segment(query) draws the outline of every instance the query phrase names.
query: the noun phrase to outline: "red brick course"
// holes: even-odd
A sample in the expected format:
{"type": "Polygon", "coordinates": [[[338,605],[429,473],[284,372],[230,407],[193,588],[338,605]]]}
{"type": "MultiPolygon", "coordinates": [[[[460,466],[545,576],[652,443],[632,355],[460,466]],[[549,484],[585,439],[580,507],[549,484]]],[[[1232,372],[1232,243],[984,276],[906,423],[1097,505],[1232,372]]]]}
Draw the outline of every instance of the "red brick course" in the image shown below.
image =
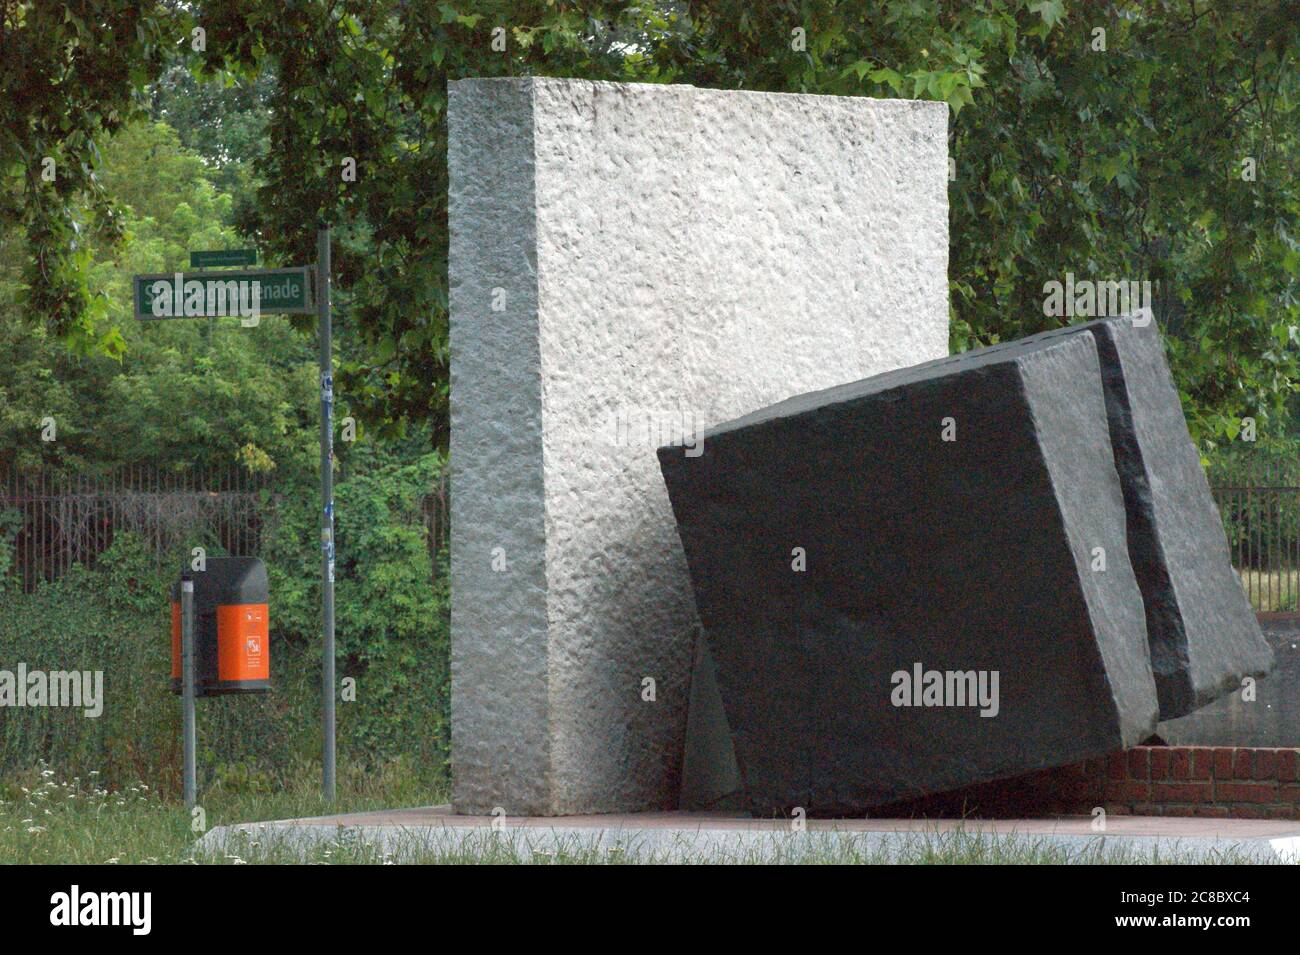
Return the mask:
{"type": "Polygon", "coordinates": [[[1064,814],[1090,815],[1097,806],[1113,814],[1191,816],[1214,818],[1300,819],[1300,749],[1144,746],[1079,763],[897,804],[875,815],[1022,817],[1064,814]]]}

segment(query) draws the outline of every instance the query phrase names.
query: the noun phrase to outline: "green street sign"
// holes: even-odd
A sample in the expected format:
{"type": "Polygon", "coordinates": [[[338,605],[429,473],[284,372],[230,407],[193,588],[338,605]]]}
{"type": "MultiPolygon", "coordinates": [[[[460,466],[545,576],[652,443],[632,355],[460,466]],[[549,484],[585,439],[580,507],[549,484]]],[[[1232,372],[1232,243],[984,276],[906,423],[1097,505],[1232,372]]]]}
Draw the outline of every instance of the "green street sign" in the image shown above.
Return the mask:
{"type": "Polygon", "coordinates": [[[257,258],[256,249],[238,249],[232,250],[190,251],[190,268],[197,269],[238,266],[251,266],[256,264],[257,258]]]}
{"type": "Polygon", "coordinates": [[[133,278],[134,317],[144,321],[221,316],[234,316],[245,318],[267,314],[314,314],[316,309],[312,293],[311,267],[138,275],[133,278]]]}

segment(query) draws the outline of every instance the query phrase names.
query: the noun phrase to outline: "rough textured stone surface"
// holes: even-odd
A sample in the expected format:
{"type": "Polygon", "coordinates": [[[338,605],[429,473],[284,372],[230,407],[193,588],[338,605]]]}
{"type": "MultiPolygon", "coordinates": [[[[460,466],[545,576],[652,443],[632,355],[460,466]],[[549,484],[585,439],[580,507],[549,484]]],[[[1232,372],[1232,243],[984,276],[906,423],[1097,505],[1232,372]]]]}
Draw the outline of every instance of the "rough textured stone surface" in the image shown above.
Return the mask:
{"type": "MultiPolygon", "coordinates": [[[[1274,658],[1232,566],[1223,526],[1196,449],[1190,437],[1156,324],[1149,319],[1118,317],[1077,324],[1024,339],[1025,343],[1049,342],[1068,335],[1089,334],[1096,338],[1113,450],[1125,498],[1130,558],[1144,599],[1152,665],[1163,721],[1185,716],[1239,687],[1245,675],[1261,676],[1271,671],[1274,658]]],[[[991,351],[1014,346],[996,345],[991,351]]]]}
{"type": "Polygon", "coordinates": [[[1240,686],[1243,675],[1264,675],[1272,669],[1274,659],[1232,566],[1222,521],[1188,430],[1155,322],[1139,327],[1127,318],[1097,321],[1082,325],[1095,336],[1100,357],[1113,446],[1126,501],[1130,555],[1145,601],[1153,671],[1163,720],[1184,716],[1240,686]]]}
{"type": "Polygon", "coordinates": [[[673,436],[790,396],[947,353],[946,114],[944,104],[533,79],[452,82],[449,105],[452,409],[452,756],[455,806],[466,812],[580,813],[665,808],[677,804],[696,618],[688,577],[654,451],[673,436]],[[655,679],[655,701],[643,701],[644,679],[655,679]]]}
{"type": "Polygon", "coordinates": [[[457,799],[487,813],[498,805],[517,811],[550,805],[549,642],[546,570],[545,494],[542,470],[541,365],[536,281],[536,230],[532,103],[509,84],[485,84],[475,89],[476,110],[466,117],[457,88],[451,94],[449,157],[451,165],[451,242],[452,594],[452,745],[457,799]],[[489,311],[494,287],[508,286],[508,310],[498,316],[489,311]],[[494,788],[490,767],[510,767],[510,789],[494,788]]]}
{"type": "Polygon", "coordinates": [[[890,801],[1097,756],[1140,742],[1155,729],[1157,710],[1141,598],[1127,555],[1123,496],[1113,460],[1094,338],[1078,335],[957,356],[786,401],[705,432],[698,458],[667,447],[659,453],[708,639],[743,781],[754,811],[856,812],[890,801]],[[893,675],[919,664],[926,670],[999,672],[998,711],[988,718],[973,706],[895,707],[893,675]],[[954,419],[956,441],[943,441],[944,418],[954,419]],[[1094,570],[1095,548],[1105,548],[1105,570],[1094,570]],[[801,547],[807,569],[794,569],[801,547]]]}

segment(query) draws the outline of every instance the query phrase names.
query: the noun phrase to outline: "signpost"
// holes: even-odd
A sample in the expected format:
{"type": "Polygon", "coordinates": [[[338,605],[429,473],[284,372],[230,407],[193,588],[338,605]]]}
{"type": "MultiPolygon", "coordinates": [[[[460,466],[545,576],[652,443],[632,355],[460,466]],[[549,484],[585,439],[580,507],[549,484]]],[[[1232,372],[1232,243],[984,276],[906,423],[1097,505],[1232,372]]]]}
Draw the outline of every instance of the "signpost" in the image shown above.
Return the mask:
{"type": "Polygon", "coordinates": [[[234,266],[251,266],[256,264],[257,259],[256,250],[253,249],[190,251],[190,265],[192,269],[216,268],[234,266]]]}
{"type": "Polygon", "coordinates": [[[320,420],[320,459],[323,509],[321,523],[323,639],[322,708],[323,748],[322,761],[322,790],[327,803],[335,800],[335,663],[334,574],[335,566],[333,481],[332,477],[333,393],[331,351],[332,325],[330,302],[330,231],[328,227],[317,231],[317,284],[321,415],[320,420]]]}
{"type": "Polygon", "coordinates": [[[256,314],[312,314],[318,312],[311,294],[311,267],[294,268],[161,273],[134,276],[133,285],[134,313],[136,318],[144,321],[229,315],[247,317],[256,302],[256,314]]]}
{"type": "MultiPolygon", "coordinates": [[[[133,281],[134,317],[143,321],[230,315],[245,318],[262,314],[314,314],[318,315],[320,379],[320,460],[323,509],[321,518],[323,663],[322,672],[322,789],[327,802],[335,799],[336,722],[335,717],[334,509],[332,472],[333,390],[331,350],[332,324],[330,301],[330,229],[318,229],[316,265],[291,268],[199,271],[136,275],[133,281]]],[[[183,609],[183,688],[185,799],[192,808],[195,799],[192,592],[193,582],[183,581],[182,600],[190,608],[188,619],[183,609]]],[[[254,250],[191,251],[191,266],[198,269],[254,265],[257,257],[254,250]]]]}

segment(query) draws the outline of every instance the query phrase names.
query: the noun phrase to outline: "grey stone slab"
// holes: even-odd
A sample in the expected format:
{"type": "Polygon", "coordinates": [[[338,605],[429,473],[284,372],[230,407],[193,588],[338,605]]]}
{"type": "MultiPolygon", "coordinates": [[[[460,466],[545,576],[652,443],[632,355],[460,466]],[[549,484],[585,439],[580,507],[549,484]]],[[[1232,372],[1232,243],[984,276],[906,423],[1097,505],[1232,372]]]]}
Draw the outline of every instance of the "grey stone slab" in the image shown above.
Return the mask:
{"type": "Polygon", "coordinates": [[[1141,596],[1127,554],[1123,497],[1112,454],[1094,338],[1069,336],[945,358],[782,402],[705,432],[701,456],[666,446],[659,454],[712,654],[742,778],[756,815],[801,808],[820,815],[857,812],[895,800],[1097,756],[1140,742],[1154,730],[1157,712],[1141,596]],[[924,671],[999,674],[997,715],[981,716],[977,706],[894,706],[895,673],[911,673],[918,663],[924,671]],[[943,441],[944,419],[951,419],[957,440],[943,441]],[[1093,570],[1096,547],[1104,549],[1105,570],[1093,570]],[[799,548],[807,569],[795,570],[799,548]]]}
{"type": "Polygon", "coordinates": [[[943,103],[774,94],[540,78],[503,78],[449,83],[451,436],[452,720],[453,803],[463,812],[562,813],[662,809],[678,804],[697,612],[654,451],[675,437],[795,394],[947,353],[947,111],[943,103]]]}
{"type": "Polygon", "coordinates": [[[536,281],[530,281],[536,248],[534,114],[526,87],[503,83],[474,88],[475,110],[462,108],[462,94],[453,83],[449,108],[451,291],[451,620],[451,741],[456,802],[487,812],[498,806],[544,808],[550,804],[550,708],[548,694],[549,636],[546,569],[545,488],[542,469],[541,368],[536,281]],[[488,319],[494,288],[507,288],[505,322],[488,319]]]}
{"type": "Polygon", "coordinates": [[[1155,322],[1140,327],[1128,319],[1108,319],[1079,326],[1092,332],[1098,344],[1115,457],[1125,496],[1130,554],[1145,601],[1152,662],[1163,720],[1185,715],[1240,687],[1244,676],[1261,676],[1272,670],[1273,658],[1231,562],[1223,524],[1187,426],[1155,322]]]}
{"type": "Polygon", "coordinates": [[[1130,558],[1144,599],[1152,665],[1163,721],[1185,716],[1241,686],[1244,676],[1262,676],[1271,671],[1274,659],[1231,563],[1222,521],[1186,424],[1156,323],[1147,316],[1099,319],[1023,339],[1028,343],[1053,341],[1068,335],[1091,334],[1097,341],[1112,444],[1125,500],[1130,558]]]}

